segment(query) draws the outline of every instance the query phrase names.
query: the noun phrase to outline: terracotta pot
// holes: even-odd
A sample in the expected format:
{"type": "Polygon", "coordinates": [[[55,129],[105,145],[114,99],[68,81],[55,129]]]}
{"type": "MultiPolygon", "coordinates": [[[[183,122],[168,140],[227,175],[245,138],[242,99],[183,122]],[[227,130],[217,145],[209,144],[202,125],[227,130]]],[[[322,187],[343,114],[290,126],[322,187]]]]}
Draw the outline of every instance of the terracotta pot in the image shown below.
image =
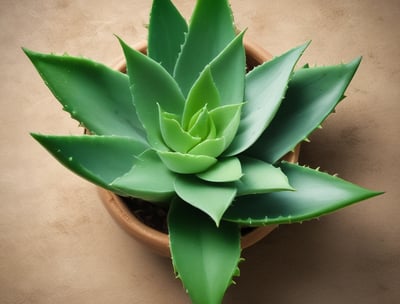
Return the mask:
{"type": "MultiPolygon", "coordinates": [[[[161,256],[170,257],[169,243],[169,239],[168,235],[146,225],[142,222],[131,212],[122,198],[115,194],[105,189],[99,188],[99,193],[104,205],[110,214],[114,219],[122,228],[136,239],[161,256]]],[[[273,56],[252,42],[244,41],[246,56],[247,69],[249,70],[265,61],[270,60],[273,56]]],[[[246,248],[254,244],[263,238],[276,228],[278,225],[270,225],[266,226],[258,227],[242,236],[241,241],[242,248],[246,248]]],[[[295,150],[284,157],[284,159],[290,162],[297,162],[299,157],[300,145],[298,145],[295,150]]],[[[122,72],[126,72],[126,64],[124,58],[115,63],[115,68],[122,72]]],[[[147,50],[147,42],[142,42],[134,46],[136,49],[145,54],[147,50]]]]}

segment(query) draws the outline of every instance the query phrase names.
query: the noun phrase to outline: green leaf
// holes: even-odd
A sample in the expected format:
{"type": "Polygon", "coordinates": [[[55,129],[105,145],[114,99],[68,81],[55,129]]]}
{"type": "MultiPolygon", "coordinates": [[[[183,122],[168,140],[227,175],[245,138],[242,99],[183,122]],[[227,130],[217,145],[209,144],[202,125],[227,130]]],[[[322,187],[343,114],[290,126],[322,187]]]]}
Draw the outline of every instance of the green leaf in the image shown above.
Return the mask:
{"type": "Polygon", "coordinates": [[[182,128],[178,121],[171,115],[169,113],[163,112],[161,108],[159,108],[159,114],[160,126],[162,137],[167,146],[172,150],[177,152],[186,153],[197,144],[201,141],[201,138],[192,136],[191,134],[182,129],[182,128]]]}
{"type": "Polygon", "coordinates": [[[232,282],[232,277],[237,273],[238,265],[240,258],[240,236],[239,227],[232,223],[224,222],[217,228],[210,218],[200,211],[177,199],[173,201],[168,217],[168,225],[170,237],[170,244],[173,264],[178,276],[182,281],[189,294],[191,301],[195,304],[220,304],[226,290],[232,282]]]}
{"type": "Polygon", "coordinates": [[[313,68],[304,68],[297,71],[290,82],[286,97],[275,117],[270,125],[255,144],[249,151],[250,154],[269,162],[274,162],[278,160],[289,151],[291,151],[299,142],[303,140],[315,129],[319,126],[334,109],[338,103],[343,97],[344,92],[348,86],[359,65],[361,58],[358,58],[349,63],[333,66],[313,68]]]}
{"type": "Polygon", "coordinates": [[[154,0],[150,16],[148,46],[148,56],[158,62],[172,75],[181,47],[185,40],[185,34],[189,30],[185,20],[170,0],[154,0]]]}
{"type": "Polygon", "coordinates": [[[169,170],[177,173],[186,174],[192,174],[201,172],[208,169],[217,162],[216,158],[204,155],[182,154],[184,153],[165,151],[157,151],[160,158],[169,170]]]}
{"type": "Polygon", "coordinates": [[[107,189],[116,190],[110,184],[112,181],[128,172],[137,160],[136,156],[148,149],[148,146],[139,141],[126,137],[89,135],[75,136],[53,136],[47,135],[33,134],[31,135],[60,162],[69,169],[87,180],[107,189]]]}
{"type": "Polygon", "coordinates": [[[240,160],[242,164],[243,172],[243,177],[235,183],[238,190],[238,196],[253,194],[265,193],[278,191],[291,190],[295,190],[290,185],[287,177],[280,168],[277,168],[272,165],[259,160],[248,157],[241,157],[240,160]]]}
{"type": "Polygon", "coordinates": [[[243,39],[244,31],[237,36],[233,40],[210,64],[212,75],[220,95],[221,105],[239,104],[243,102],[244,98],[245,75],[246,65],[246,58],[243,43],[243,39]]]}
{"type": "Polygon", "coordinates": [[[127,136],[141,141],[146,142],[144,130],[137,117],[135,109],[132,102],[132,98],[129,88],[129,81],[127,75],[111,69],[101,64],[87,59],[68,56],[67,55],[61,56],[49,54],[43,54],[24,49],[24,51],[30,59],[48,87],[63,106],[65,110],[69,112],[73,118],[80,122],[93,133],[100,135],[108,135],[127,136]]]}
{"type": "Polygon", "coordinates": [[[200,111],[193,116],[191,121],[189,123],[189,128],[191,128],[187,131],[193,136],[202,138],[203,140],[207,138],[214,138],[216,133],[216,131],[214,123],[211,119],[206,107],[203,107],[200,111]]]}
{"type": "Polygon", "coordinates": [[[138,198],[153,202],[164,202],[171,198],[175,194],[174,185],[175,174],[167,169],[154,150],[147,150],[137,157],[137,159],[134,165],[129,172],[115,179],[111,184],[111,186],[119,191],[138,198]]]}
{"type": "Polygon", "coordinates": [[[246,75],[245,100],[247,101],[244,105],[242,111],[242,116],[238,131],[232,143],[228,148],[225,155],[235,155],[245,150],[251,146],[265,130],[271,121],[279,107],[286,91],[288,82],[296,63],[309,43],[307,43],[291,50],[281,56],[269,61],[254,69],[246,75]]]}
{"type": "Polygon", "coordinates": [[[223,151],[228,147],[234,138],[238,129],[240,123],[241,111],[243,104],[235,104],[231,105],[227,105],[219,107],[209,112],[211,118],[214,123],[216,130],[216,137],[223,137],[225,140],[225,145],[223,151]]]}
{"type": "Polygon", "coordinates": [[[207,66],[194,84],[189,93],[184,109],[182,119],[182,127],[187,130],[189,126],[189,123],[192,117],[203,108],[206,107],[208,111],[213,109],[220,105],[220,99],[218,91],[214,83],[209,66],[207,66]]]}
{"type": "Polygon", "coordinates": [[[159,123],[155,123],[159,120],[158,107],[158,103],[164,111],[177,115],[181,115],[185,101],[184,97],[181,93],[179,88],[174,80],[163,67],[150,58],[137,51],[132,49],[121,40],[120,40],[127,62],[127,73],[129,77],[134,103],[138,116],[144,127],[147,133],[148,139],[153,148],[161,150],[166,150],[168,149],[162,139],[159,123]]]}
{"type": "Polygon", "coordinates": [[[205,67],[209,63],[226,47],[235,36],[235,31],[231,12],[228,1],[203,0],[197,2],[190,22],[188,34],[180,54],[178,58],[174,72],[174,76],[180,87],[184,95],[186,96],[193,84],[205,67]]]}
{"type": "Polygon", "coordinates": [[[203,141],[188,151],[188,153],[195,155],[204,155],[212,157],[217,157],[224,151],[225,145],[225,139],[223,138],[210,138],[203,141]]]}
{"type": "Polygon", "coordinates": [[[222,216],[226,210],[230,205],[236,194],[236,190],[235,186],[231,184],[213,183],[206,182],[194,176],[178,176],[175,182],[175,191],[179,197],[183,199],[186,202],[204,212],[210,216],[218,227],[222,216]]]}
{"type": "Polygon", "coordinates": [[[206,171],[198,174],[196,176],[206,181],[213,182],[232,182],[237,180],[242,177],[242,171],[241,164],[238,158],[234,157],[219,160],[216,164],[206,171]]]}
{"type": "Polygon", "coordinates": [[[276,224],[280,224],[296,222],[312,219],[365,199],[381,194],[358,186],[334,176],[311,169],[284,162],[281,166],[282,171],[288,176],[290,183],[297,191],[286,191],[255,195],[242,196],[237,198],[234,203],[227,211],[224,216],[224,220],[228,220],[242,224],[255,225],[276,224]]]}

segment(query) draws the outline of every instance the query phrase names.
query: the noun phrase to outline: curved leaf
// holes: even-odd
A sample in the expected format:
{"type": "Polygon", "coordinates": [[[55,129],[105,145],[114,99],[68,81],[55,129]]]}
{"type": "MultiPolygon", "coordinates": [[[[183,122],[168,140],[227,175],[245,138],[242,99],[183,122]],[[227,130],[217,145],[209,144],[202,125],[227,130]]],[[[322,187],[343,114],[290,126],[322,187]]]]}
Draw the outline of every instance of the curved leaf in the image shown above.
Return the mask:
{"type": "Polygon", "coordinates": [[[204,172],[197,174],[197,178],[198,177],[206,181],[213,182],[232,182],[237,180],[241,178],[243,174],[242,173],[241,163],[240,163],[239,159],[235,157],[230,157],[232,158],[221,159],[213,166],[208,170],[204,172]]]}
{"type": "Polygon", "coordinates": [[[72,117],[80,122],[93,133],[100,135],[106,135],[127,136],[140,141],[146,142],[144,130],[137,117],[135,109],[132,102],[132,97],[129,88],[129,81],[127,75],[111,69],[101,64],[87,59],[68,56],[67,55],[61,56],[49,54],[43,54],[24,49],[24,51],[36,68],[48,87],[63,106],[65,111],[68,111],[72,117]]]}
{"type": "Polygon", "coordinates": [[[212,157],[218,157],[224,151],[225,145],[225,139],[223,138],[210,138],[205,140],[198,144],[188,151],[189,154],[198,155],[204,155],[212,157]]]}
{"type": "Polygon", "coordinates": [[[202,155],[185,154],[177,152],[163,151],[157,151],[160,158],[166,166],[169,169],[174,172],[184,174],[189,174],[198,173],[208,169],[217,162],[217,159],[213,157],[202,155]]]}
{"type": "Polygon", "coordinates": [[[278,224],[297,222],[312,219],[365,199],[381,194],[358,186],[334,176],[308,168],[293,164],[284,162],[281,166],[282,171],[287,175],[291,184],[297,191],[286,191],[263,194],[238,197],[233,205],[228,209],[223,218],[226,220],[233,221],[242,224],[255,225],[278,224]]]}
{"type": "Polygon", "coordinates": [[[148,56],[158,62],[172,75],[181,47],[185,40],[185,34],[189,30],[185,20],[170,0],[154,0],[152,6],[150,17],[148,41],[148,56]]]}
{"type": "Polygon", "coordinates": [[[228,148],[224,155],[235,155],[245,150],[251,146],[265,130],[271,121],[279,107],[286,91],[287,85],[295,65],[305,49],[309,45],[307,43],[289,51],[281,56],[269,61],[254,69],[246,75],[245,98],[246,102],[243,107],[241,120],[238,131],[232,143],[228,148]]]}
{"type": "Polygon", "coordinates": [[[287,176],[282,172],[280,168],[277,168],[272,165],[259,160],[247,157],[241,157],[240,160],[242,164],[243,172],[243,177],[235,183],[238,190],[238,196],[253,194],[265,193],[278,191],[291,190],[295,190],[290,185],[287,176]]]}
{"type": "Polygon", "coordinates": [[[227,0],[218,1],[212,0],[203,0],[197,2],[190,22],[188,34],[177,61],[174,72],[174,76],[180,87],[185,97],[195,81],[208,63],[209,63],[224,49],[235,36],[235,31],[230,8],[227,0]]]}
{"type": "Polygon", "coordinates": [[[289,87],[285,99],[275,117],[269,126],[251,149],[249,149],[249,153],[268,162],[274,163],[291,150],[301,141],[305,139],[311,132],[319,126],[334,109],[338,103],[342,100],[344,92],[352,79],[362,58],[358,58],[349,63],[333,66],[313,68],[303,68],[294,73],[293,79],[289,83],[289,87]]]}
{"type": "Polygon", "coordinates": [[[211,183],[203,181],[194,176],[177,176],[175,183],[175,191],[179,197],[186,202],[207,214],[213,219],[218,227],[222,216],[231,203],[235,196],[236,192],[235,186],[231,184],[211,183]]]}
{"type": "Polygon", "coordinates": [[[214,83],[209,66],[207,66],[196,81],[193,86],[190,90],[185,105],[182,118],[182,127],[187,130],[192,116],[205,107],[209,110],[212,110],[220,105],[220,99],[218,91],[214,83]]]}
{"type": "Polygon", "coordinates": [[[111,183],[111,187],[131,196],[153,202],[164,202],[171,198],[175,194],[174,185],[175,174],[166,168],[154,150],[148,150],[137,157],[135,164],[129,172],[117,178],[111,183]]]}
{"type": "Polygon", "coordinates": [[[127,62],[127,73],[129,77],[134,104],[136,108],[137,114],[146,131],[149,142],[153,148],[161,150],[168,150],[162,139],[159,123],[155,123],[159,120],[158,107],[158,103],[164,111],[181,116],[185,100],[181,93],[179,88],[174,80],[163,67],[150,58],[137,51],[132,49],[121,40],[120,40],[127,62]]]}
{"type": "Polygon", "coordinates": [[[178,276],[182,281],[189,294],[191,299],[194,304],[217,304],[221,303],[226,289],[228,288],[232,281],[232,277],[236,274],[239,261],[240,261],[240,235],[239,228],[236,224],[224,222],[217,228],[210,218],[202,212],[180,200],[177,199],[172,202],[168,217],[168,225],[170,237],[170,244],[173,264],[178,276]]]}
{"type": "Polygon", "coordinates": [[[148,149],[148,146],[139,141],[126,137],[88,135],[76,136],[55,136],[35,134],[30,134],[56,158],[56,159],[73,172],[90,181],[100,186],[112,190],[116,190],[110,184],[112,181],[128,172],[137,160],[136,156],[148,149]]]}

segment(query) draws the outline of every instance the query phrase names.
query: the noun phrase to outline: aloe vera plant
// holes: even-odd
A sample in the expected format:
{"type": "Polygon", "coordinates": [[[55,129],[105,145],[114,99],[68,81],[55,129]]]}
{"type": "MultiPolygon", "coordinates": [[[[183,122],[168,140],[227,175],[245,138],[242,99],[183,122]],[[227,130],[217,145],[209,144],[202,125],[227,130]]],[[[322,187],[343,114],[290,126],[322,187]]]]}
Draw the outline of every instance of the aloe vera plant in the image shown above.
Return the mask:
{"type": "Polygon", "coordinates": [[[308,220],[379,194],[317,170],[282,161],[282,157],[289,152],[323,122],[341,100],[360,62],[360,57],[348,63],[332,66],[295,68],[297,62],[309,43],[301,45],[247,72],[243,40],[244,32],[237,34],[227,0],[198,0],[189,25],[169,0],[154,0],[150,18],[147,56],[138,52],[119,39],[126,59],[127,74],[116,71],[102,64],[83,58],[64,55],[44,54],[23,49],[66,112],[90,130],[91,135],[73,136],[31,135],[66,167],[89,181],[123,196],[139,198],[168,209],[168,224],[173,265],[194,303],[220,303],[226,290],[238,272],[241,251],[240,244],[240,230],[242,226],[259,226],[271,224],[283,224],[308,220]]]}

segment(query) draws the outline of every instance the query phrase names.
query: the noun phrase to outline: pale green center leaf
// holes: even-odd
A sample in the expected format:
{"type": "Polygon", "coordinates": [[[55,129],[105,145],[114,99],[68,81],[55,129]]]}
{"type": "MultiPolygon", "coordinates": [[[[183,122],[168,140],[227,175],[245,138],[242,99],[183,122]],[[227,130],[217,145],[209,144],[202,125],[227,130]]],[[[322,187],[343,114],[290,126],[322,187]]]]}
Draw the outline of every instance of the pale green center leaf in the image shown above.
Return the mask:
{"type": "Polygon", "coordinates": [[[213,138],[207,139],[195,146],[190,150],[189,149],[188,153],[196,155],[206,155],[212,157],[217,157],[224,151],[225,145],[225,139],[220,137],[221,138],[213,138]]]}
{"type": "Polygon", "coordinates": [[[213,183],[206,182],[194,176],[184,176],[178,175],[174,183],[176,194],[186,202],[195,207],[201,210],[212,218],[218,227],[222,216],[230,205],[235,197],[237,191],[235,186],[231,184],[213,183]]]}
{"type": "Polygon", "coordinates": [[[201,172],[206,170],[217,162],[216,158],[204,155],[183,154],[183,153],[167,151],[157,151],[160,158],[168,169],[174,172],[184,174],[192,174],[201,172]]]}
{"type": "Polygon", "coordinates": [[[213,182],[231,182],[236,181],[241,178],[243,174],[241,164],[238,158],[234,157],[230,157],[232,158],[227,158],[219,160],[216,164],[206,171],[205,171],[196,175],[198,177],[206,181],[213,182]]]}
{"type": "Polygon", "coordinates": [[[243,175],[241,179],[236,182],[237,187],[238,191],[238,196],[252,194],[261,193],[265,193],[277,191],[281,191],[288,190],[286,191],[294,190],[290,185],[287,177],[280,168],[277,168],[270,164],[253,158],[247,157],[241,157],[240,159],[242,166],[243,171],[243,175]]]}
{"type": "Polygon", "coordinates": [[[215,136],[215,127],[213,122],[211,119],[207,109],[207,106],[205,106],[201,109],[200,109],[198,113],[192,117],[192,119],[189,124],[190,129],[188,131],[192,136],[199,137],[203,140],[207,138],[214,137],[215,136]],[[213,135],[212,133],[214,133],[214,136],[213,135]]]}

